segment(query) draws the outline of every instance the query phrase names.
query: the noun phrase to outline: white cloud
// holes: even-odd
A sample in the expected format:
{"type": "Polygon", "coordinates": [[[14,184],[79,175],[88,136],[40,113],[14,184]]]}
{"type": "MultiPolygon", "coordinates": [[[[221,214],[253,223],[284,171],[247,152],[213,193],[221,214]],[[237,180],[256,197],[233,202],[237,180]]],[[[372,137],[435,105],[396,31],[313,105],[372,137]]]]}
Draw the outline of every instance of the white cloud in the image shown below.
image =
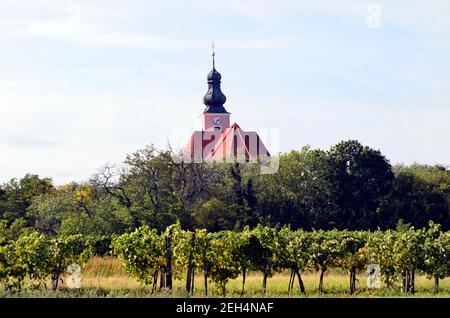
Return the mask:
{"type": "Polygon", "coordinates": [[[365,27],[368,14],[368,5],[377,5],[381,10],[381,28],[388,28],[394,26],[399,26],[405,29],[428,33],[440,34],[447,38],[450,30],[450,2],[446,0],[415,1],[401,0],[392,1],[388,0],[347,0],[343,1],[327,0],[285,0],[281,1],[265,0],[254,0],[240,1],[218,0],[212,2],[204,0],[202,9],[215,13],[241,15],[245,17],[262,21],[286,21],[290,19],[296,19],[300,20],[304,17],[330,17],[349,18],[365,27]]]}
{"type": "Polygon", "coordinates": [[[160,37],[153,37],[143,34],[123,32],[115,32],[102,30],[99,26],[93,24],[89,24],[73,22],[47,22],[32,25],[24,30],[17,30],[8,32],[7,35],[11,37],[18,36],[27,36],[45,39],[69,42],[78,44],[83,46],[94,47],[126,47],[146,49],[164,49],[197,48],[204,45],[204,43],[192,41],[172,41],[166,38],[160,37]]]}
{"type": "Polygon", "coordinates": [[[285,0],[281,1],[265,0],[252,0],[240,1],[218,0],[212,2],[204,0],[199,3],[203,4],[199,7],[205,11],[216,14],[231,14],[240,15],[259,20],[277,20],[281,19],[287,15],[296,15],[300,18],[305,15],[342,14],[355,16],[364,19],[365,10],[368,4],[357,0],[338,1],[317,0],[313,1],[305,0],[285,0]]]}
{"type": "MultiPolygon", "coordinates": [[[[98,10],[92,2],[89,6],[82,6],[77,3],[69,3],[64,11],[60,16],[51,18],[19,28],[6,29],[2,34],[10,38],[27,37],[72,43],[87,47],[100,47],[104,48],[117,47],[154,50],[175,50],[198,49],[209,49],[211,44],[209,39],[208,41],[193,38],[155,35],[150,35],[145,33],[125,31],[116,31],[113,25],[98,22],[105,22],[104,19],[98,16],[98,10]],[[92,16],[92,12],[97,13],[97,15],[92,16]]],[[[275,37],[253,38],[249,39],[241,38],[235,38],[232,40],[224,40],[220,42],[221,48],[242,50],[243,49],[268,49],[276,47],[285,47],[294,45],[298,43],[298,38],[293,36],[285,36],[283,37],[275,37]]]]}
{"type": "MultiPolygon", "coordinates": [[[[97,25],[74,22],[46,22],[32,25],[24,30],[16,30],[7,32],[6,35],[10,37],[24,36],[75,43],[87,47],[119,47],[154,50],[174,50],[197,49],[209,49],[211,45],[210,41],[180,38],[175,38],[156,36],[151,36],[146,34],[126,32],[107,31],[97,25]]],[[[294,45],[299,42],[297,38],[293,37],[282,37],[278,38],[269,38],[242,40],[243,39],[227,40],[220,41],[220,47],[228,49],[268,49],[276,47],[286,47],[294,45]]]]}

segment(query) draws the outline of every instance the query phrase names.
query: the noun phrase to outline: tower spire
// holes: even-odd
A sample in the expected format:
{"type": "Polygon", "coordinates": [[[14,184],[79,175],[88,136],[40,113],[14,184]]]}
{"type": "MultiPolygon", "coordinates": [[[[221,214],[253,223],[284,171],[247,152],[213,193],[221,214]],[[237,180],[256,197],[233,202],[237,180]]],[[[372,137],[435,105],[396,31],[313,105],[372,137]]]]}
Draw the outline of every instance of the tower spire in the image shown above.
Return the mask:
{"type": "Polygon", "coordinates": [[[209,72],[207,76],[208,90],[204,97],[203,101],[206,107],[204,112],[215,113],[227,113],[223,105],[226,101],[226,96],[222,93],[220,85],[221,83],[221,75],[215,68],[215,44],[212,40],[212,57],[213,67],[211,71],[209,72]]]}
{"type": "Polygon", "coordinates": [[[212,57],[213,65],[213,69],[215,69],[215,44],[213,39],[212,42],[212,57]]]}

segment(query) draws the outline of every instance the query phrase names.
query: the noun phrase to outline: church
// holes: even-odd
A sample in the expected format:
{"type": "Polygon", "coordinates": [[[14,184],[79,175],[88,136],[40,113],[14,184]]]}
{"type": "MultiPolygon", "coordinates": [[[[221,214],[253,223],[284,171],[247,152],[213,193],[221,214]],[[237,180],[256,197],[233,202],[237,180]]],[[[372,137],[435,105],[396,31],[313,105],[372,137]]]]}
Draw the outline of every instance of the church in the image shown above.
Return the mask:
{"type": "Polygon", "coordinates": [[[215,68],[215,54],[214,49],[212,55],[213,59],[212,69],[207,75],[207,79],[208,89],[203,99],[205,107],[201,116],[202,130],[194,131],[183,151],[183,157],[185,161],[197,163],[206,162],[239,162],[267,164],[270,160],[270,154],[256,131],[245,131],[236,123],[230,124],[230,114],[225,108],[226,97],[221,90],[221,75],[215,68]]]}

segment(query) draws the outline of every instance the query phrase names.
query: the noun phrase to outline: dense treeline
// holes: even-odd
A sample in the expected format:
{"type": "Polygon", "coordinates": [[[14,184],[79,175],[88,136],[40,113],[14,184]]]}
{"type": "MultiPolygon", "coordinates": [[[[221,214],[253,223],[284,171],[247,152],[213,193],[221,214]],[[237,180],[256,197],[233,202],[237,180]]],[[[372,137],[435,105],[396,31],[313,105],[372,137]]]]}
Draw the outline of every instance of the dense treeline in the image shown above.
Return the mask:
{"type": "MultiPolygon", "coordinates": [[[[266,294],[268,279],[275,273],[289,271],[291,275],[287,288],[287,292],[305,294],[313,291],[305,289],[301,275],[308,271],[317,273],[319,281],[318,294],[324,293],[324,274],[331,269],[340,268],[349,274],[349,294],[357,292],[356,283],[358,274],[363,280],[361,273],[372,263],[379,267],[380,277],[386,287],[400,290],[406,294],[415,294],[415,277],[419,272],[434,280],[434,293],[439,292],[439,281],[450,275],[450,232],[442,232],[440,225],[430,222],[429,227],[417,230],[413,228],[396,231],[391,230],[381,231],[316,231],[292,230],[288,227],[277,228],[259,225],[251,229],[247,226],[241,231],[224,231],[209,233],[204,230],[183,230],[179,223],[170,226],[160,233],[155,229],[143,226],[130,233],[114,236],[111,244],[112,252],[120,258],[128,272],[144,284],[152,286],[153,292],[159,291],[170,292],[173,288],[173,280],[180,279],[184,281],[186,294],[194,294],[194,275],[203,275],[203,290],[207,296],[210,281],[225,295],[227,282],[240,276],[242,280],[242,294],[245,293],[246,274],[250,271],[262,273],[262,293],[266,294]]],[[[15,240],[0,239],[0,282],[10,289],[21,289],[26,278],[45,285],[51,279],[52,288],[57,289],[60,276],[68,265],[74,262],[81,264],[95,252],[94,242],[85,236],[77,235],[55,238],[35,232],[23,235],[15,240]]]]}
{"type": "Polygon", "coordinates": [[[14,179],[0,186],[0,235],[8,239],[15,239],[22,234],[35,230],[46,235],[55,237],[80,234],[109,236],[132,231],[144,225],[161,231],[178,220],[184,229],[205,229],[211,232],[226,230],[241,230],[246,226],[252,227],[258,224],[273,226],[289,224],[292,229],[316,230],[320,229],[361,230],[392,229],[411,226],[422,228],[431,220],[442,225],[444,230],[450,229],[449,207],[450,197],[450,170],[442,166],[413,165],[392,167],[389,162],[380,152],[363,145],[356,141],[345,141],[334,146],[327,151],[305,148],[280,155],[278,173],[265,175],[260,174],[257,166],[242,164],[178,164],[173,161],[170,151],[158,150],[151,146],[127,156],[123,164],[117,167],[105,166],[88,181],[57,186],[53,185],[51,179],[28,175],[18,180],[14,179]]]}

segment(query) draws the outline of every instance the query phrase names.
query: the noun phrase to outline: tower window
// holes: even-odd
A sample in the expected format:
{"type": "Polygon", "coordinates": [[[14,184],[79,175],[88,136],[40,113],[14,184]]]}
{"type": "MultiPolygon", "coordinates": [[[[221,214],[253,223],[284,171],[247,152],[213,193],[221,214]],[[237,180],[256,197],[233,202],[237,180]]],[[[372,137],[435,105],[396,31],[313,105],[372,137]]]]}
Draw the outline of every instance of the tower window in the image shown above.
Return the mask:
{"type": "Polygon", "coordinates": [[[214,129],[214,131],[220,131],[221,129],[221,127],[219,126],[215,126],[214,129]]]}

